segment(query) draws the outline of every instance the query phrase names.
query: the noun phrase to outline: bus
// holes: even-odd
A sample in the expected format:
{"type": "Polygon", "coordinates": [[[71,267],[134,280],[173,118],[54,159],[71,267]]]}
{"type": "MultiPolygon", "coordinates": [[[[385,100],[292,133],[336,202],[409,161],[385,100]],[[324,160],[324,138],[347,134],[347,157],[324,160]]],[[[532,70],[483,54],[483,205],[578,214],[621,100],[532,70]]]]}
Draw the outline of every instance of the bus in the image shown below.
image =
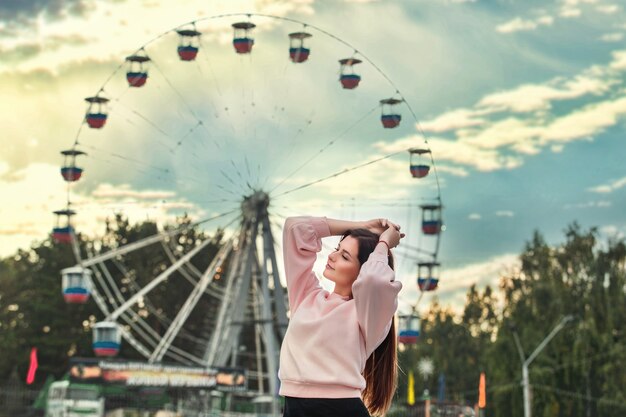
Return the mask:
{"type": "Polygon", "coordinates": [[[104,417],[104,398],[101,396],[99,387],[95,385],[71,383],[68,381],[59,381],[51,384],[48,391],[45,417],[104,417]]]}

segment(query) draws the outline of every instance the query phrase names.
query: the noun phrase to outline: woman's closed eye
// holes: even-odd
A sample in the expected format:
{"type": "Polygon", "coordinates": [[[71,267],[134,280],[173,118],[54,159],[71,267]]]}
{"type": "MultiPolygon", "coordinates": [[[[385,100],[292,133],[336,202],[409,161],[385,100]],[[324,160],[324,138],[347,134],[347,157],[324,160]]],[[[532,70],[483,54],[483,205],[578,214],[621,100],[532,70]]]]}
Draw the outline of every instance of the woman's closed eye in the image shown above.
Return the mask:
{"type": "MultiPolygon", "coordinates": [[[[342,257],[344,260],[348,260],[350,259],[346,256],[345,252],[342,252],[342,257]]],[[[335,248],[335,251],[338,252],[340,251],[340,247],[339,246],[335,248]]]]}

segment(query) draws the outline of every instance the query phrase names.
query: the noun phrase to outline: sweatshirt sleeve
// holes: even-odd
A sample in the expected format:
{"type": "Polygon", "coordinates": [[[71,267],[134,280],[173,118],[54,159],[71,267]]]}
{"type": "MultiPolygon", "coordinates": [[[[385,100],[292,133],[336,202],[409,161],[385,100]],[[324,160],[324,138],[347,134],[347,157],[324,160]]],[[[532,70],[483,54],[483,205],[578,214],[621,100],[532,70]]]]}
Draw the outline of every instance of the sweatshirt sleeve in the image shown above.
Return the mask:
{"type": "Polygon", "coordinates": [[[395,280],[395,272],[388,266],[386,246],[379,244],[362,266],[359,274],[352,286],[353,297],[355,301],[359,326],[365,340],[366,357],[368,358],[386,337],[391,325],[391,321],[396,311],[398,303],[398,294],[402,287],[402,283],[395,280]]]}
{"type": "Polygon", "coordinates": [[[286,220],[283,231],[283,252],[290,310],[292,315],[308,293],[321,287],[319,281],[313,272],[313,266],[316,260],[316,255],[321,249],[321,238],[330,235],[330,230],[325,218],[305,217],[291,217],[286,220]]]}

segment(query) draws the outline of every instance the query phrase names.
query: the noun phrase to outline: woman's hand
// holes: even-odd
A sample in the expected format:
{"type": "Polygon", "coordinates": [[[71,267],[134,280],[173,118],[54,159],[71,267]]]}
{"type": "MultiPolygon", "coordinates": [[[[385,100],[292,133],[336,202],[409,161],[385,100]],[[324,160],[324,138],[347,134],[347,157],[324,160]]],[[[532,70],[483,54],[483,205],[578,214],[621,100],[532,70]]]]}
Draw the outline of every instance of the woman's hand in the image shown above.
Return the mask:
{"type": "Polygon", "coordinates": [[[379,240],[386,242],[389,249],[395,248],[400,243],[400,239],[404,237],[405,235],[399,231],[400,227],[395,225],[389,227],[380,234],[379,240]]]}
{"type": "Polygon", "coordinates": [[[394,228],[399,231],[400,230],[400,226],[392,222],[387,219],[381,218],[373,219],[365,222],[363,227],[374,233],[381,235],[386,229],[390,227],[394,228]]]}

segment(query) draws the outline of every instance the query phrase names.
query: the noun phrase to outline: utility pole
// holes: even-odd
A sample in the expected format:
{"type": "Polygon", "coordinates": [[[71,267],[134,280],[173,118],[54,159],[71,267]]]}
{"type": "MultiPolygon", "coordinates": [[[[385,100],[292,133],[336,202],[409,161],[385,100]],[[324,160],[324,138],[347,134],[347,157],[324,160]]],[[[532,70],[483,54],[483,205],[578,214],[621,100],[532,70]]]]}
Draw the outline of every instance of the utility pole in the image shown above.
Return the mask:
{"type": "Polygon", "coordinates": [[[575,316],[567,315],[561,319],[557,325],[537,347],[529,357],[525,358],[524,354],[517,332],[513,328],[513,334],[514,338],[522,364],[522,379],[523,393],[524,413],[524,417],[531,417],[531,403],[530,392],[529,373],[528,368],[531,363],[552,339],[568,322],[573,320],[575,316]]]}

